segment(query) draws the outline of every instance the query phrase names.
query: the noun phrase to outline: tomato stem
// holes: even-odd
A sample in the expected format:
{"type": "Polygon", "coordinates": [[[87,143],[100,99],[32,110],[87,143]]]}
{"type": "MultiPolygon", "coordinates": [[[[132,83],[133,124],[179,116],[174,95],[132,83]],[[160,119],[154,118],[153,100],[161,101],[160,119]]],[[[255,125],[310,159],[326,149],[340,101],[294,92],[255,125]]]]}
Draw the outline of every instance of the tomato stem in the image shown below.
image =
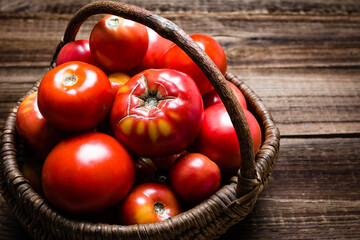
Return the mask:
{"type": "Polygon", "coordinates": [[[117,27],[120,23],[124,21],[124,19],[116,16],[114,16],[106,20],[106,23],[105,23],[108,28],[112,29],[117,27]]]}
{"type": "Polygon", "coordinates": [[[64,76],[63,83],[66,86],[73,86],[78,81],[78,77],[74,74],[68,74],[64,76]]]}
{"type": "Polygon", "coordinates": [[[155,212],[159,215],[162,215],[165,211],[165,205],[163,203],[159,202],[155,202],[154,204],[154,208],[153,206],[155,212]]]}

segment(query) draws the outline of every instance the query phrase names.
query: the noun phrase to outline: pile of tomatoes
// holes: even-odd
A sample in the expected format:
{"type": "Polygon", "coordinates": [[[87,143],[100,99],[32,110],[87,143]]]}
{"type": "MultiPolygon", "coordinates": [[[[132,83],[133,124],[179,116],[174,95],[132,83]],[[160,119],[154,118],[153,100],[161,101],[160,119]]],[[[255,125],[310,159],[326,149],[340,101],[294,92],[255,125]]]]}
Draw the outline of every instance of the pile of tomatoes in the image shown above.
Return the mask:
{"type": "MultiPolygon", "coordinates": [[[[209,81],[197,66],[178,46],[141,24],[109,14],[95,25],[88,40],[83,39],[67,43],[58,54],[56,66],[43,77],[37,91],[29,95],[23,100],[18,109],[16,125],[18,132],[35,157],[27,158],[22,168],[25,176],[37,192],[41,194],[56,208],[67,214],[79,216],[107,216],[110,212],[115,223],[131,224],[161,221],[178,214],[187,207],[198,203],[207,198],[219,188],[222,180],[235,174],[240,167],[240,149],[235,131],[224,106],[209,81]]],[[[225,54],[219,43],[209,36],[197,34],[190,36],[209,56],[224,75],[227,67],[225,54]]],[[[261,142],[261,131],[257,120],[247,109],[245,98],[237,87],[229,83],[245,114],[253,137],[255,154],[259,149],[261,142]]]]}

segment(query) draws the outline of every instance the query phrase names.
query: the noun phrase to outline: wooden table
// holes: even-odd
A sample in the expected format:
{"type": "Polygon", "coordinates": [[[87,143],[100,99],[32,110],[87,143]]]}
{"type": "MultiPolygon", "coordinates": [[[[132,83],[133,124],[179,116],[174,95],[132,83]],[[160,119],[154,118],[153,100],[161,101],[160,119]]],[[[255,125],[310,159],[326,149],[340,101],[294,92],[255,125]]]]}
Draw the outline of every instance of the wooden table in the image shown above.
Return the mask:
{"type": "MultiPolygon", "coordinates": [[[[360,50],[360,1],[350,0],[300,0],[296,1],[276,0],[224,0],[220,1],[180,0],[162,1],[158,0],[136,1],[124,1],[131,2],[155,12],[173,21],[189,33],[203,33],[212,36],[220,42],[226,51],[229,71],[235,74],[255,91],[269,108],[282,135],[280,153],[271,182],[261,195],[254,209],[244,221],[232,227],[223,239],[359,239],[360,233],[360,50]]],[[[0,122],[2,126],[11,107],[46,71],[53,52],[62,35],[68,21],[74,12],[87,2],[79,0],[28,1],[18,0],[1,0],[0,5],[0,122]]],[[[26,233],[17,222],[0,196],[0,239],[26,239],[26,233]]],[[[94,23],[98,20],[98,16],[88,20],[79,33],[79,38],[87,38],[94,23]]]]}

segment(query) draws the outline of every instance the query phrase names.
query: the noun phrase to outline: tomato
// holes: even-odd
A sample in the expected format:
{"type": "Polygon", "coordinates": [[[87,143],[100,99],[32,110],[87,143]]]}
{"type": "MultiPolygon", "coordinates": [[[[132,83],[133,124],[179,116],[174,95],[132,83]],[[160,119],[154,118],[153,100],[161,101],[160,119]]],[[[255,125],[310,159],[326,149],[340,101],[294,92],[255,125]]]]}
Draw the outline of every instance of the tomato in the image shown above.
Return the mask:
{"type": "Polygon", "coordinates": [[[43,161],[47,155],[54,146],[63,139],[69,135],[69,133],[62,130],[56,128],[52,125],[43,117],[38,108],[37,99],[38,93],[34,92],[25,97],[18,107],[16,122],[16,128],[20,136],[33,152],[43,161]]]}
{"type": "Polygon", "coordinates": [[[62,47],[58,54],[56,61],[56,65],[58,66],[64,63],[72,61],[80,61],[88,63],[93,65],[97,65],[91,53],[89,44],[89,40],[81,39],[82,40],[78,40],[69,42],[62,47]]]}
{"type": "Polygon", "coordinates": [[[115,96],[119,88],[125,84],[130,78],[130,76],[128,74],[120,72],[116,72],[109,74],[108,77],[112,87],[114,95],[115,96]]]}
{"type": "MultiPolygon", "coordinates": [[[[222,103],[222,102],[216,90],[213,90],[208,93],[204,95],[203,96],[204,108],[206,108],[213,105],[218,103],[222,103]]],[[[234,84],[230,82],[228,82],[229,85],[235,95],[235,96],[239,102],[241,107],[244,109],[247,109],[247,105],[246,100],[244,96],[240,90],[234,84]]]]}
{"type": "Polygon", "coordinates": [[[139,156],[147,157],[164,156],[178,153],[186,149],[195,138],[200,129],[203,116],[203,104],[201,96],[192,78],[185,74],[171,69],[148,69],[134,76],[123,86],[119,89],[114,101],[110,114],[110,123],[117,139],[129,150],[139,156]]]}
{"type": "Polygon", "coordinates": [[[156,157],[151,158],[152,162],[156,165],[158,169],[165,172],[169,172],[169,171],[177,159],[184,154],[188,153],[187,152],[186,150],[182,151],[182,152],[174,154],[168,156],[164,156],[156,157]]]}
{"type": "Polygon", "coordinates": [[[157,176],[158,170],[156,166],[151,159],[142,157],[139,157],[135,159],[135,174],[136,172],[135,184],[139,184],[149,182],[156,182],[157,180],[157,176]]]}
{"type": "Polygon", "coordinates": [[[162,37],[156,32],[150,28],[147,27],[148,35],[149,39],[149,43],[147,51],[142,61],[138,67],[137,66],[137,71],[139,72],[148,69],[152,68],[156,68],[157,69],[162,68],[162,59],[164,54],[170,47],[174,45],[174,43],[162,37]]]}
{"type": "Polygon", "coordinates": [[[179,201],[177,197],[171,188],[165,185],[156,183],[145,183],[135,187],[128,195],[119,207],[118,211],[119,221],[123,224],[142,224],[163,221],[167,219],[180,213],[180,205],[179,201]]]}
{"type": "Polygon", "coordinates": [[[207,198],[212,194],[219,188],[221,181],[221,173],[219,167],[205,155],[197,153],[189,153],[185,154],[178,159],[173,166],[170,171],[170,183],[174,190],[180,197],[182,199],[188,202],[195,203],[201,202],[207,198]]]}
{"type": "MultiPolygon", "coordinates": [[[[240,149],[236,133],[232,123],[224,105],[220,104],[216,104],[211,106],[205,110],[203,123],[199,134],[197,138],[194,142],[191,148],[191,151],[201,153],[207,156],[218,165],[222,173],[226,175],[235,174],[240,167],[241,161],[240,149]]],[[[243,109],[245,115],[250,129],[253,140],[255,154],[258,152],[261,144],[261,129],[255,117],[247,110],[243,109]]]]}
{"type": "Polygon", "coordinates": [[[149,39],[148,38],[148,34],[145,26],[139,23],[113,15],[108,15],[96,23],[91,32],[89,40],[90,42],[90,49],[97,63],[106,69],[111,72],[124,71],[130,70],[136,66],[141,62],[147,51],[149,39]]]}
{"type": "Polygon", "coordinates": [[[58,128],[69,131],[82,131],[91,129],[98,125],[105,117],[109,111],[114,97],[110,82],[106,74],[98,68],[92,65],[82,62],[76,61],[62,64],[51,70],[44,76],[40,83],[38,90],[38,106],[41,113],[51,124],[58,128]]]}
{"type": "MultiPolygon", "coordinates": [[[[193,78],[197,85],[202,95],[214,89],[210,82],[205,75],[201,70],[191,59],[183,50],[176,45],[174,45],[164,54],[162,63],[164,67],[175,69],[185,73],[189,75],[193,78]]],[[[218,42],[214,39],[206,35],[200,34],[195,34],[190,36],[205,52],[213,61],[219,69],[224,76],[227,69],[227,62],[224,50],[218,42]]]]}
{"type": "Polygon", "coordinates": [[[106,134],[94,132],[80,134],[66,139],[55,146],[46,159],[42,171],[42,185],[44,193],[49,202],[58,208],[68,213],[75,214],[87,214],[99,212],[121,201],[130,190],[134,182],[135,175],[134,164],[132,158],[126,149],[114,138],[106,134]]]}

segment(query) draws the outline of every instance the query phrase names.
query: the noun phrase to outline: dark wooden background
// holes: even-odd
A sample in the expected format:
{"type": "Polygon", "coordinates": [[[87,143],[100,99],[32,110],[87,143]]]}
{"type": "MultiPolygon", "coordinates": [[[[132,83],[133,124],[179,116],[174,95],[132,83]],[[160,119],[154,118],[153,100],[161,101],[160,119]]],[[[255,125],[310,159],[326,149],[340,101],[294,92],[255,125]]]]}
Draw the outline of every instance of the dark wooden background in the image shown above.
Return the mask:
{"type": "MultiPolygon", "coordinates": [[[[269,108],[282,134],[280,153],[272,178],[267,188],[261,195],[253,211],[244,221],[232,227],[222,239],[359,239],[360,235],[360,47],[360,1],[354,0],[268,0],[172,0],[168,1],[154,0],[125,1],[151,10],[173,21],[189,33],[203,33],[212,36],[221,43],[227,54],[229,70],[255,90],[269,108]]],[[[2,126],[11,107],[46,71],[53,52],[63,33],[66,25],[73,13],[88,1],[74,0],[0,0],[0,125],[2,126]]],[[[0,196],[0,239],[25,239],[26,235],[0,196]]],[[[78,38],[86,38],[99,15],[89,19],[81,29],[78,38]]]]}

